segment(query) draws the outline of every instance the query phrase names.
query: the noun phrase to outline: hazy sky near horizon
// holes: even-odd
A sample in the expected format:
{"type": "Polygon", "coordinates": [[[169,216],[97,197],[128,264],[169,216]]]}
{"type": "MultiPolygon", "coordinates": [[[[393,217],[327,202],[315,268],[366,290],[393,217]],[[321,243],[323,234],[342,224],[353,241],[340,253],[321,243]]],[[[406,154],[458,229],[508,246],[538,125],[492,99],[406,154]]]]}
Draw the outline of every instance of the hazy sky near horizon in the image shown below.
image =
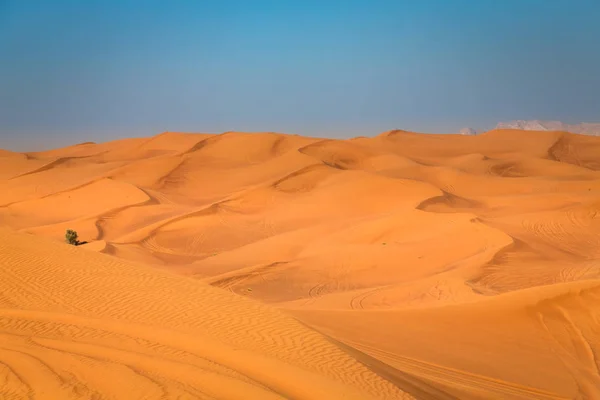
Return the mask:
{"type": "Polygon", "coordinates": [[[227,131],[273,131],[332,137],[371,135],[394,128],[428,132],[455,132],[466,126],[487,130],[500,121],[516,119],[553,119],[571,123],[600,121],[600,0],[312,0],[198,1],[64,0],[42,1],[0,0],[0,148],[27,149],[54,147],[77,142],[111,140],[119,137],[148,136],[164,131],[222,132],[227,131]]]}

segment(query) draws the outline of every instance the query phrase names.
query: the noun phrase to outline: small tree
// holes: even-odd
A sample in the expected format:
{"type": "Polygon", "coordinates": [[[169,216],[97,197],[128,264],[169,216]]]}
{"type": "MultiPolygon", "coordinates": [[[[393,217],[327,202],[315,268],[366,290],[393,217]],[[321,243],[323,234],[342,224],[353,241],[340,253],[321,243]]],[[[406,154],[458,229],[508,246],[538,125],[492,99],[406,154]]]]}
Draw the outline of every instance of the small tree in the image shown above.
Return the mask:
{"type": "Polygon", "coordinates": [[[70,230],[67,230],[65,236],[67,243],[77,246],[79,243],[78,239],[78,235],[76,231],[72,230],[68,229],[70,230]]]}

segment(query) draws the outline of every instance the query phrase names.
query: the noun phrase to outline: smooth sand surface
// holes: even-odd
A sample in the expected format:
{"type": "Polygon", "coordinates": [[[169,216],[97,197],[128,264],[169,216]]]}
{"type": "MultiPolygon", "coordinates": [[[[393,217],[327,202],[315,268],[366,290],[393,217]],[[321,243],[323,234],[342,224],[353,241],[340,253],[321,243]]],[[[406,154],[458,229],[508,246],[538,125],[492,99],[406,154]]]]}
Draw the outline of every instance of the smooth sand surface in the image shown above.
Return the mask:
{"type": "Polygon", "coordinates": [[[498,130],[475,136],[431,135],[394,130],[371,138],[332,140],[271,133],[188,134],[167,132],[154,137],[75,145],[66,148],[34,153],[0,152],[0,272],[0,335],[0,397],[25,398],[49,394],[57,398],[147,398],[253,398],[600,399],[600,169],[600,138],[557,132],[498,130]],[[66,229],[75,229],[86,244],[76,247],[63,243],[66,229]]]}

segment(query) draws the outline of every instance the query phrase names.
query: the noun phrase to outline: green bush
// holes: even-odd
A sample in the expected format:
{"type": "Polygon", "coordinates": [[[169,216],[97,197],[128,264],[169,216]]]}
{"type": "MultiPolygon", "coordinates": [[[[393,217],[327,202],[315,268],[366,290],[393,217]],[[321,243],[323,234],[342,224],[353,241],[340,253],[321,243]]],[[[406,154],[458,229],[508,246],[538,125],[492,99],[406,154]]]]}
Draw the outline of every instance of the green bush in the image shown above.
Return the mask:
{"type": "Polygon", "coordinates": [[[67,230],[65,236],[67,243],[77,246],[79,243],[78,239],[78,235],[76,231],[72,230],[68,229],[70,230],[67,230]]]}

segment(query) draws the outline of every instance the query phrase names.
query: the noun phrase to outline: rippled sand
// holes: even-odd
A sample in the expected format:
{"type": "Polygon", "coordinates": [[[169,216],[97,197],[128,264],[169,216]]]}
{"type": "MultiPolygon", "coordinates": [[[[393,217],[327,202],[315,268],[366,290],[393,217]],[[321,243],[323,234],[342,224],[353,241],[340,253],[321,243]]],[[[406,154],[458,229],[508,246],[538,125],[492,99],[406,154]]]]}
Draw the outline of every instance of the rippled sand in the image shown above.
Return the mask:
{"type": "Polygon", "coordinates": [[[38,153],[0,152],[0,359],[0,398],[160,398],[453,399],[600,399],[600,233],[600,138],[557,132],[531,132],[504,130],[473,136],[419,134],[394,130],[369,139],[329,140],[271,133],[172,134],[98,144],[89,143],[38,153]],[[76,247],[64,244],[65,229],[75,229],[87,244],[76,247]]]}

